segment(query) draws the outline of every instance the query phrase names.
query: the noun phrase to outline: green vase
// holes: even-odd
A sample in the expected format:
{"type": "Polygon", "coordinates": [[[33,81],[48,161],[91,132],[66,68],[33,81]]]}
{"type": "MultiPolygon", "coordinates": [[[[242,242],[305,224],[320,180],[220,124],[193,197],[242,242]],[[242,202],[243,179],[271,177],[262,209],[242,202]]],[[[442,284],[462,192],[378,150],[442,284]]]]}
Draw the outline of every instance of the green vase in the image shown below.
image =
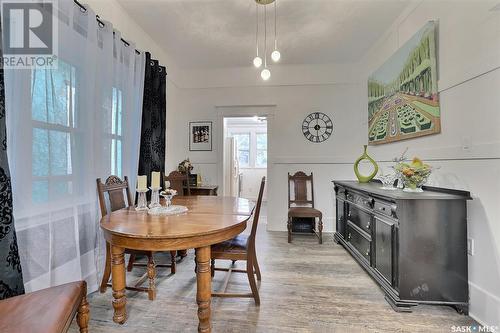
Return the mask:
{"type": "Polygon", "coordinates": [[[355,161],[354,166],[354,171],[357,178],[360,183],[366,183],[370,181],[375,177],[378,172],[378,166],[376,162],[367,154],[367,145],[364,145],[364,153],[355,161]],[[359,164],[362,160],[368,160],[374,166],[374,170],[371,174],[367,176],[361,175],[358,168],[359,164]]]}

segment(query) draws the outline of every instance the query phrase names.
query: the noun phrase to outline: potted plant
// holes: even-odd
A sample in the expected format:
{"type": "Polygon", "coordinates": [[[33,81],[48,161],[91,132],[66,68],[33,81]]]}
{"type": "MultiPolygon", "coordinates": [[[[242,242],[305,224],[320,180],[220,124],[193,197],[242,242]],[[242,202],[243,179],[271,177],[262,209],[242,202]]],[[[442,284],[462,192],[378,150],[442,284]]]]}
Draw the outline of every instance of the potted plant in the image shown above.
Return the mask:
{"type": "Polygon", "coordinates": [[[179,163],[178,167],[178,171],[182,173],[185,173],[190,174],[191,170],[193,170],[193,166],[188,157],[187,159],[186,159],[179,163]]]}

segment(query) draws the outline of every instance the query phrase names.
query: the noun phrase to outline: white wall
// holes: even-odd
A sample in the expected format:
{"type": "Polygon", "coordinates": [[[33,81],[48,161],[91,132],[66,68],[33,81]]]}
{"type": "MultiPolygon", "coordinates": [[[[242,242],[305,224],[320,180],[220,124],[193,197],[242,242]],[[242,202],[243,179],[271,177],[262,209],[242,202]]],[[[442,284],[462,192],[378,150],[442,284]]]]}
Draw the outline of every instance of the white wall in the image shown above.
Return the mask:
{"type": "MultiPolygon", "coordinates": [[[[451,2],[425,1],[412,7],[402,16],[365,57],[361,64],[365,78],[379,66],[429,20],[439,20],[439,51],[438,58],[442,130],[441,134],[403,142],[373,147],[370,151],[375,158],[386,160],[409,146],[409,156],[416,155],[431,161],[432,165],[441,167],[432,178],[433,185],[470,190],[474,198],[468,205],[468,235],[475,240],[475,255],[469,256],[470,314],[484,324],[500,326],[500,176],[500,68],[500,12],[488,11],[499,1],[471,1],[451,2]]],[[[367,100],[365,86],[359,92],[360,99],[359,112],[365,114],[367,100]]],[[[365,117],[362,131],[366,131],[367,123],[365,117]]]]}

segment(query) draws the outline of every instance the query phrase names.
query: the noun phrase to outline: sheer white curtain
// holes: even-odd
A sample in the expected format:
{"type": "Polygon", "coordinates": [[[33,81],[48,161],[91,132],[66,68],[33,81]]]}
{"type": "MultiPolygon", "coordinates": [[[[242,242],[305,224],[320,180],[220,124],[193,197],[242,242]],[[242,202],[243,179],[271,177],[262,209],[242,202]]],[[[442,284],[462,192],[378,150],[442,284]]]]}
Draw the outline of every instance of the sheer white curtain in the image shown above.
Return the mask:
{"type": "Polygon", "coordinates": [[[112,24],[99,25],[91,8],[82,9],[71,0],[60,0],[57,17],[59,24],[59,40],[58,69],[10,70],[5,72],[6,105],[9,142],[9,158],[12,174],[16,228],[26,290],[31,291],[84,278],[89,284],[89,292],[97,288],[98,276],[102,269],[99,257],[103,255],[95,179],[113,174],[120,176],[129,175],[134,182],[138,164],[145,56],[136,54],[134,45],[125,46],[118,31],[113,32],[112,24]]]}

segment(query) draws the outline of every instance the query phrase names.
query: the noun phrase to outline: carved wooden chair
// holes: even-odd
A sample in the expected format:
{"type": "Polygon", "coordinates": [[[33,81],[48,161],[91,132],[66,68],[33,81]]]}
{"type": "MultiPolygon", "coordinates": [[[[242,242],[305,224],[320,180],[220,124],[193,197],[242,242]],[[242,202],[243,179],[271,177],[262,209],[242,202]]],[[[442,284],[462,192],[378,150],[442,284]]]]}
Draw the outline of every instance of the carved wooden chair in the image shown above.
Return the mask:
{"type": "Polygon", "coordinates": [[[314,208],[314,197],[313,174],[307,175],[303,171],[299,171],[292,175],[288,174],[288,221],[287,225],[288,233],[288,243],[292,242],[292,236],[293,218],[310,218],[314,219],[314,224],[313,231],[318,237],[320,245],[322,242],[322,233],[323,227],[322,216],[322,212],[314,208]],[[311,195],[309,200],[308,193],[308,182],[310,185],[311,195]],[[291,184],[293,184],[293,199],[291,196],[291,184]],[[318,218],[317,231],[316,230],[316,218],[318,218]]]}
{"type": "MultiPolygon", "coordinates": [[[[188,174],[177,171],[172,171],[169,175],[164,177],[164,181],[169,181],[170,185],[170,188],[176,190],[178,196],[190,196],[189,178],[188,174]],[[186,191],[184,191],[185,187],[186,184],[186,191]]],[[[178,250],[177,253],[181,258],[187,257],[187,250],[178,250]]]]}
{"type": "Polygon", "coordinates": [[[167,176],[165,176],[164,180],[170,182],[170,188],[176,190],[178,194],[176,195],[180,196],[184,196],[185,195],[190,196],[189,178],[188,174],[182,173],[178,171],[173,171],[167,176]]]}
{"type": "MultiPolygon", "coordinates": [[[[147,266],[147,272],[136,282],[134,286],[126,286],[127,289],[136,291],[147,292],[150,300],[154,300],[156,295],[155,288],[156,267],[170,267],[173,275],[176,270],[175,251],[170,251],[171,260],[171,264],[156,264],[154,260],[154,252],[148,251],[140,251],[129,249],[125,249],[125,253],[130,254],[127,270],[130,272],[134,266],[147,266]],[[147,263],[134,262],[137,255],[144,255],[149,259],[147,263]],[[149,281],[149,288],[139,287],[147,277],[149,281]]],[[[127,176],[125,176],[123,182],[118,176],[109,176],[103,185],[100,178],[96,180],[101,213],[102,218],[107,214],[107,210],[105,197],[105,193],[108,193],[110,208],[111,212],[133,205],[127,176]],[[127,201],[125,203],[125,196],[127,201]]],[[[105,267],[100,287],[100,292],[104,294],[109,284],[109,280],[111,272],[111,261],[110,244],[106,241],[106,256],[105,267]]]]}
{"type": "Polygon", "coordinates": [[[212,293],[212,297],[253,297],[256,305],[260,305],[260,298],[256,283],[254,273],[258,281],[262,280],[256,254],[255,240],[265,184],[265,177],[263,177],[261,183],[257,203],[253,213],[253,221],[250,235],[241,234],[229,240],[211,246],[211,273],[213,278],[216,270],[228,272],[221,292],[212,293]],[[242,294],[234,293],[227,293],[226,291],[230,276],[232,272],[247,274],[251,290],[251,293],[242,294]],[[230,268],[221,268],[215,267],[215,259],[232,260],[232,264],[239,260],[247,260],[246,270],[234,269],[232,265],[230,268]]]}
{"type": "Polygon", "coordinates": [[[79,281],[65,284],[6,299],[0,301],[0,332],[5,333],[18,333],[22,332],[39,333],[44,333],[48,332],[57,333],[63,333],[67,332],[75,315],[76,315],[80,333],[88,333],[89,311],[89,307],[86,296],[87,292],[86,281],[79,281]]]}

